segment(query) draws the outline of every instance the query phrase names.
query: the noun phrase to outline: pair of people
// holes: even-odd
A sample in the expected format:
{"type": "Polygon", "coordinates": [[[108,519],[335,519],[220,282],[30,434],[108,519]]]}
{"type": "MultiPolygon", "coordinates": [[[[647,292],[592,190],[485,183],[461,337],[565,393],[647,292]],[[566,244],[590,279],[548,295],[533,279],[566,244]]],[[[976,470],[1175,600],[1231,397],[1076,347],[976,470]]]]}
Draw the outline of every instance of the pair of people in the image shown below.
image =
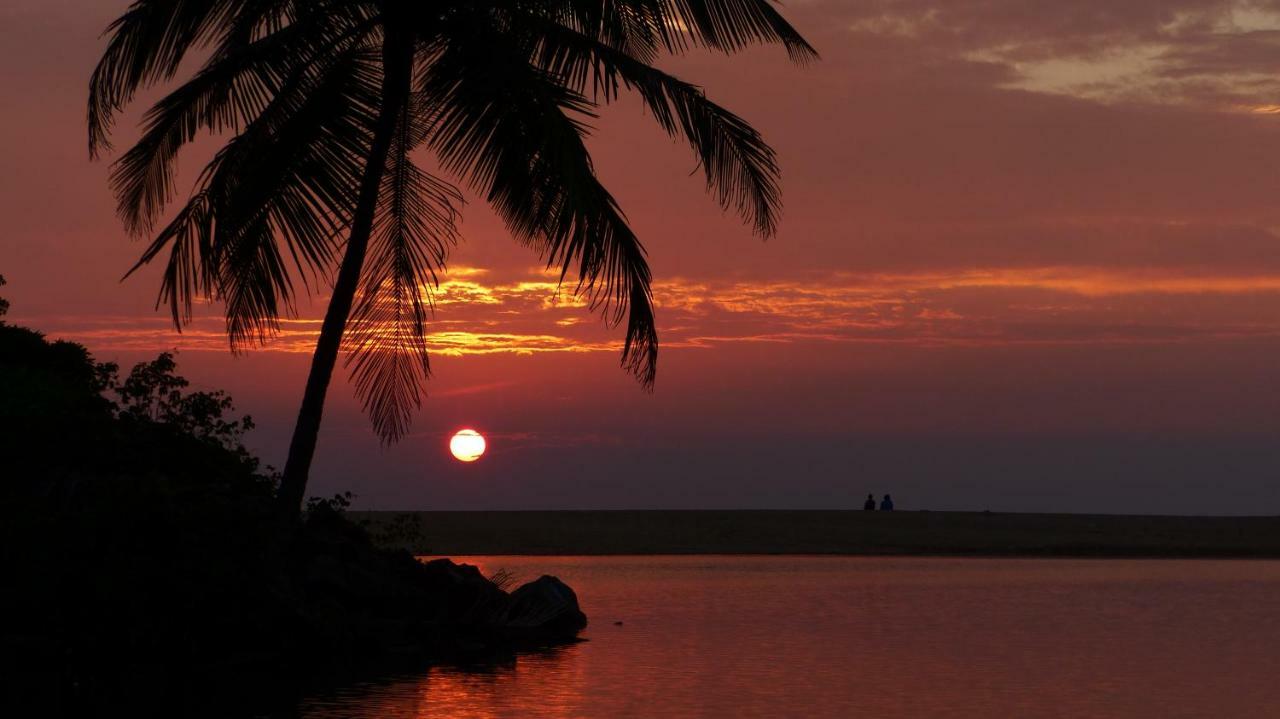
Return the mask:
{"type": "MultiPolygon", "coordinates": [[[[880,511],[893,511],[894,505],[890,494],[885,494],[879,505],[880,511]]],[[[869,493],[863,507],[864,511],[876,511],[876,502],[872,494],[869,493]]]]}

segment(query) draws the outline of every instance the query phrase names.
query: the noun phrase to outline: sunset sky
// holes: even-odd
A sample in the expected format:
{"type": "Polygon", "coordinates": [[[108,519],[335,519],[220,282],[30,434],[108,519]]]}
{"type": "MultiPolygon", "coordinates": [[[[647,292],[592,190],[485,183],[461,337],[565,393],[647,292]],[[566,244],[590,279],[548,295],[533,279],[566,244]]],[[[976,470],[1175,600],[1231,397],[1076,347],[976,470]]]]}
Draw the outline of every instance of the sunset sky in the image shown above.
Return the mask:
{"type": "MultiPolygon", "coordinates": [[[[343,379],[332,386],[310,493],[352,490],[363,507],[439,509],[648,508],[838,508],[859,506],[867,492],[892,492],[902,509],[1277,514],[1280,505],[1280,3],[1195,0],[789,0],[782,10],[823,56],[818,64],[797,68],[776,47],[735,56],[695,54],[662,63],[754,123],[780,153],[785,207],[779,235],[763,243],[706,195],[694,159],[627,100],[604,111],[592,145],[599,170],[651,252],[662,345],[656,391],[648,396],[617,366],[621,329],[610,330],[540,269],[538,258],[510,240],[480,198],[468,197],[461,245],[453,253],[430,326],[435,378],[411,437],[382,450],[343,379]],[[489,453],[465,465],[448,456],[447,436],[467,425],[489,436],[489,453]]],[[[268,462],[281,465],[325,297],[303,306],[276,342],[243,357],[230,356],[217,306],[198,307],[199,320],[181,336],[154,306],[158,267],[119,282],[143,247],[120,228],[107,182],[109,163],[88,161],[84,125],[87,78],[104,44],[98,35],[126,3],[106,0],[7,0],[0,9],[1,271],[15,321],[87,345],[100,359],[131,363],[177,347],[180,370],[202,387],[226,388],[260,425],[249,440],[268,462]]],[[[117,146],[126,147],[145,102],[122,118],[117,146]]],[[[182,162],[184,189],[207,158],[198,149],[182,162]]]]}

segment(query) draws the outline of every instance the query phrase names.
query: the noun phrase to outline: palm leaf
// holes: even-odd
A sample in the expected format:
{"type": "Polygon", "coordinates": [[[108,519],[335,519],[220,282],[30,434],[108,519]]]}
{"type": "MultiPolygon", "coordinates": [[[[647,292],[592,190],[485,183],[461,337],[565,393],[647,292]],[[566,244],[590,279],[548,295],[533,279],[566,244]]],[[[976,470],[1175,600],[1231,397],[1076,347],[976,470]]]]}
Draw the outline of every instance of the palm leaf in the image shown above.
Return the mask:
{"type": "Polygon", "coordinates": [[[220,151],[200,177],[192,200],[150,246],[133,270],[154,259],[171,244],[170,260],[162,282],[160,301],[170,304],[176,325],[189,320],[193,296],[202,295],[227,302],[228,329],[233,347],[267,340],[276,330],[281,310],[292,312],[293,284],[280,252],[282,243],[302,276],[332,265],[335,250],[334,235],[348,224],[353,202],[348,189],[360,176],[370,140],[369,116],[377,100],[378,73],[369,52],[358,47],[319,66],[307,65],[288,79],[267,107],[220,151]]]}
{"type": "Polygon", "coordinates": [[[229,33],[212,57],[193,78],[155,104],[144,117],[144,131],[139,141],[114,164],[110,180],[118,198],[118,212],[129,230],[138,234],[149,232],[153,222],[173,196],[174,165],[179,150],[204,129],[217,133],[228,129],[237,132],[259,115],[291,76],[310,69],[319,59],[341,53],[345,47],[360,41],[362,32],[370,30],[370,23],[342,22],[342,16],[309,14],[287,26],[254,40],[246,40],[240,32],[229,33]]]}
{"type": "Polygon", "coordinates": [[[533,62],[578,90],[610,102],[617,97],[619,86],[638,91],[654,119],[670,136],[684,136],[700,160],[709,188],[724,208],[738,211],[763,237],[775,234],[780,206],[779,171],[774,151],[748,122],[706,98],[702,89],[682,81],[587,36],[551,22],[525,15],[512,24],[530,32],[534,46],[533,62]]]}
{"type": "Polygon", "coordinates": [[[93,155],[110,146],[108,138],[114,116],[143,87],[172,77],[192,47],[211,40],[245,4],[246,0],[137,0],[128,11],[109,26],[106,33],[110,35],[107,48],[91,76],[88,114],[89,148],[93,155]]]}
{"type": "Polygon", "coordinates": [[[345,339],[348,367],[356,392],[379,437],[389,443],[397,440],[407,431],[414,411],[419,409],[430,371],[424,328],[432,289],[438,284],[438,272],[444,267],[450,248],[459,240],[456,224],[462,197],[456,188],[417,168],[409,153],[422,139],[420,127],[414,120],[414,105],[407,105],[398,122],[379,196],[369,254],[364,268],[361,293],[352,310],[345,339]]]}
{"type": "Polygon", "coordinates": [[[681,53],[692,47],[704,46],[728,53],[736,52],[752,44],[782,44],[793,61],[803,63],[817,58],[817,52],[776,10],[771,0],[532,0],[503,0],[494,4],[503,10],[517,10],[539,13],[645,62],[652,60],[654,51],[661,49],[671,53],[681,53]]]}
{"type": "Polygon", "coordinates": [[[500,213],[515,236],[532,245],[563,276],[576,267],[578,278],[577,292],[585,294],[610,324],[628,321],[621,363],[649,388],[656,374],[657,338],[650,292],[650,275],[644,251],[617,204],[596,177],[583,139],[594,105],[581,94],[563,86],[552,75],[529,64],[526,57],[506,42],[487,16],[476,14],[453,21],[468,23],[467,32],[457,32],[424,74],[421,91],[435,103],[435,120],[427,142],[448,169],[468,179],[500,213]]]}

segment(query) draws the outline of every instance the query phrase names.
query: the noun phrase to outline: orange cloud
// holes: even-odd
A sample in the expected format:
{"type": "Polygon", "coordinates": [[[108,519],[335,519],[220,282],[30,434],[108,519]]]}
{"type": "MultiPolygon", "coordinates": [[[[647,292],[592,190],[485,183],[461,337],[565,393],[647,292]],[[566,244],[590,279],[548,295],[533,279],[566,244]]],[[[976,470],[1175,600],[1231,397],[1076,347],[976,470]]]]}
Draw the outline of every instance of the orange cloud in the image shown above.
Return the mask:
{"type": "MultiPolygon", "coordinates": [[[[704,348],[732,343],[865,342],[904,342],[922,344],[1132,342],[1162,342],[1280,335],[1280,275],[1193,274],[1171,270],[1122,271],[1103,268],[1054,266],[890,273],[832,273],[805,280],[734,282],[675,278],[657,283],[654,289],[665,348],[704,348]]],[[[436,311],[424,340],[432,353],[460,358],[467,355],[618,352],[621,334],[592,319],[582,302],[537,271],[505,281],[490,281],[482,270],[462,268],[435,291],[436,311]]],[[[161,316],[98,318],[54,317],[32,321],[58,336],[83,342],[95,349],[150,350],[173,347],[191,350],[226,350],[227,344],[217,317],[202,318],[178,335],[161,316]]],[[[310,353],[320,326],[317,318],[283,320],[279,335],[263,349],[268,351],[310,353]]]]}

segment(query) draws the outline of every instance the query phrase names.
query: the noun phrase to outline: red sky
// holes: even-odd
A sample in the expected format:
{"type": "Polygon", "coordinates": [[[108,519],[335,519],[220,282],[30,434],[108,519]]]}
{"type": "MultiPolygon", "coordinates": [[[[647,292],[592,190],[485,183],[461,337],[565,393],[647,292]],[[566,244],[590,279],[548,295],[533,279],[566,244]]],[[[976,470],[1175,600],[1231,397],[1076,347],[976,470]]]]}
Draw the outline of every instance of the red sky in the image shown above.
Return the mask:
{"type": "MultiPolygon", "coordinates": [[[[344,383],[334,383],[313,482],[315,493],[352,489],[364,506],[405,508],[856,507],[867,492],[893,492],[902,508],[1245,513],[1280,513],[1280,368],[1280,1],[1115,0],[791,0],[783,10],[822,53],[822,62],[799,69],[776,50],[677,58],[664,64],[753,122],[777,148],[783,168],[784,216],[778,237],[762,243],[705,195],[693,159],[627,101],[605,110],[593,144],[598,166],[651,252],[663,345],[656,393],[645,396],[617,366],[618,331],[608,330],[537,270],[537,259],[511,241],[481,202],[472,197],[431,328],[436,379],[411,438],[380,450],[344,383]],[[446,436],[463,425],[490,435],[490,455],[466,467],[447,458],[446,436]]],[[[319,297],[276,343],[243,358],[229,356],[215,306],[181,337],[153,307],[156,271],[118,283],[141,249],[117,223],[106,180],[110,165],[86,160],[84,118],[86,79],[103,44],[97,35],[126,5],[103,0],[10,0],[0,9],[1,215],[0,263],[14,320],[87,345],[101,358],[129,363],[177,347],[182,371],[202,386],[226,387],[260,424],[251,444],[279,464],[305,376],[308,344],[324,301],[319,297]]],[[[120,124],[119,147],[130,139],[141,105],[120,124]]],[[[203,160],[197,151],[182,164],[188,180],[203,160]]]]}

